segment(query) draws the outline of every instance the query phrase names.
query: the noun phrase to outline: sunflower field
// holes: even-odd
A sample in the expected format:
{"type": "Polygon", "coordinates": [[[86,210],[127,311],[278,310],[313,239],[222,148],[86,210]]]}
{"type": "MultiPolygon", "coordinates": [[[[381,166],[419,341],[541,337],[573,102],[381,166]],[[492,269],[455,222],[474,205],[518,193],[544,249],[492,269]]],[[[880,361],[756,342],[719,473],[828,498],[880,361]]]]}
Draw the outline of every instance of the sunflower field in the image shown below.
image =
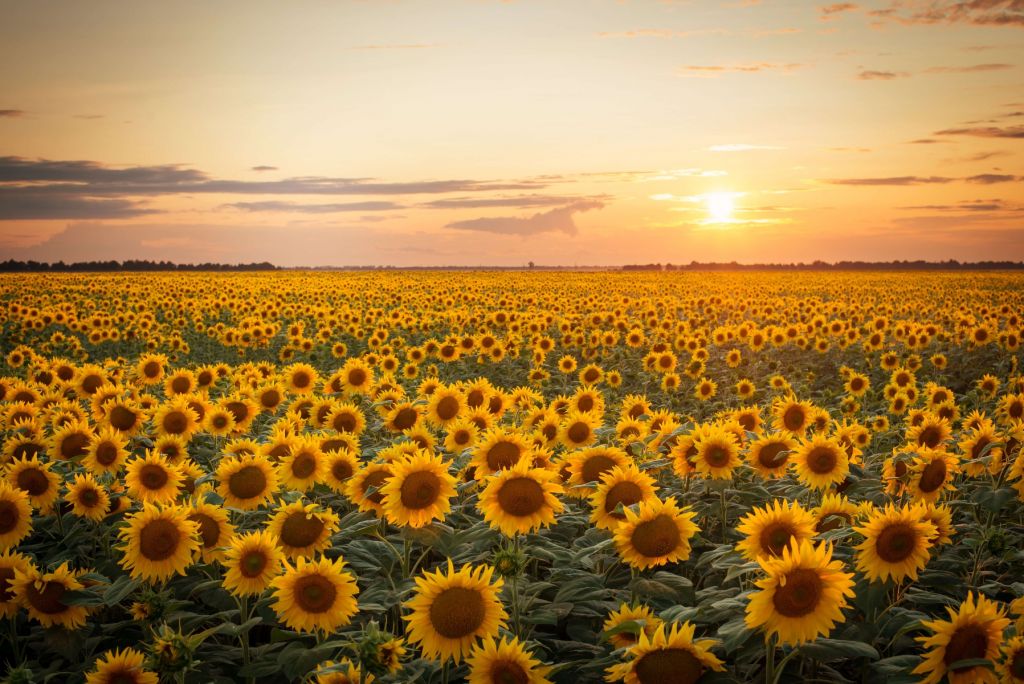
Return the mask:
{"type": "Polygon", "coordinates": [[[1019,368],[1024,317],[1024,277],[1005,273],[673,273],[369,271],[348,273],[7,275],[0,277],[0,675],[8,682],[241,682],[542,684],[548,682],[654,684],[709,682],[1024,682],[1024,369],[1019,368]]]}

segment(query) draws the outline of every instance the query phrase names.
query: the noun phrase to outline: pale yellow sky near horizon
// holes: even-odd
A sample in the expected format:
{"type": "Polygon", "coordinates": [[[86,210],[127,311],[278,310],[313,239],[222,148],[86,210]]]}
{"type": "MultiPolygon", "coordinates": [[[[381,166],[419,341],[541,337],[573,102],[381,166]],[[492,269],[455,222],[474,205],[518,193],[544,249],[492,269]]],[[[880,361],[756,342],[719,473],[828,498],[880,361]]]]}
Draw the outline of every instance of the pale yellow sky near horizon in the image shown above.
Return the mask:
{"type": "Polygon", "coordinates": [[[1024,12],[1014,0],[887,0],[863,2],[534,0],[339,0],[332,2],[0,2],[0,258],[71,260],[144,258],[180,261],[270,261],[283,265],[495,265],[721,261],[762,262],[857,259],[1024,259],[1024,12]]]}

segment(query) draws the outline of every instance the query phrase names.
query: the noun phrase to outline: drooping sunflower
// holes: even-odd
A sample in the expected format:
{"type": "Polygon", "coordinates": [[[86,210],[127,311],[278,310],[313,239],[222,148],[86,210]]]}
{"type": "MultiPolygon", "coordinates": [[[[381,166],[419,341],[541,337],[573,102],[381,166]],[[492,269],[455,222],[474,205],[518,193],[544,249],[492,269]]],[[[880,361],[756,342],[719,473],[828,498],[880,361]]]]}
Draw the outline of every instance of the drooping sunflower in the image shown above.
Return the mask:
{"type": "Polygon", "coordinates": [[[949,620],[922,621],[922,625],[931,631],[933,635],[916,637],[924,647],[932,649],[924,656],[924,661],[914,669],[912,673],[926,676],[921,680],[921,684],[938,684],[945,676],[950,684],[972,684],[979,683],[994,684],[998,681],[995,672],[982,665],[969,665],[951,669],[950,665],[963,661],[985,659],[996,662],[1003,642],[1003,632],[1010,623],[1002,607],[980,594],[968,593],[966,600],[955,610],[947,606],[949,620]]]}
{"type": "Polygon", "coordinates": [[[865,538],[857,548],[856,566],[870,581],[884,581],[891,577],[893,581],[900,582],[906,577],[916,581],[918,572],[925,567],[930,557],[931,540],[936,537],[937,531],[935,525],[922,519],[920,506],[905,506],[898,508],[891,504],[882,509],[876,510],[862,526],[854,526],[855,530],[865,538]]]}
{"type": "Polygon", "coordinates": [[[146,455],[134,458],[126,465],[125,484],[129,495],[143,502],[166,504],[173,503],[179,495],[183,482],[183,476],[179,468],[170,464],[163,456],[150,450],[146,455]]]}
{"type": "Polygon", "coordinates": [[[202,559],[206,563],[223,560],[224,555],[223,547],[228,547],[235,535],[235,529],[229,520],[228,511],[222,507],[208,502],[194,502],[188,511],[187,518],[198,525],[200,545],[198,552],[202,559]]]}
{"type": "Polygon", "coordinates": [[[158,684],[159,679],[156,673],[148,671],[144,668],[145,654],[134,649],[129,648],[122,650],[114,650],[108,651],[95,660],[93,671],[86,674],[86,684],[158,684]]]}
{"type": "Polygon", "coordinates": [[[621,560],[635,568],[643,569],[690,558],[691,547],[689,541],[700,529],[694,522],[696,513],[688,508],[680,508],[673,497],[664,500],[656,499],[639,503],[638,512],[625,508],[625,518],[614,531],[614,542],[621,560]]]}
{"type": "Polygon", "coordinates": [[[284,571],[271,581],[272,594],[274,601],[272,607],[285,625],[298,631],[329,633],[349,623],[358,610],[356,595],[359,591],[354,576],[344,569],[345,562],[341,559],[332,560],[322,557],[317,560],[298,559],[295,565],[285,564],[284,571]]]}
{"type": "Polygon", "coordinates": [[[466,661],[469,671],[466,684],[550,684],[547,674],[552,669],[541,664],[516,637],[504,638],[499,641],[492,637],[488,637],[474,646],[466,661]]]}
{"type": "Polygon", "coordinates": [[[0,617],[12,618],[18,611],[19,607],[17,599],[14,593],[12,583],[17,570],[27,574],[32,566],[31,560],[26,556],[16,551],[1,551],[0,556],[0,617]]]}
{"type": "Polygon", "coordinates": [[[7,466],[6,479],[11,486],[24,492],[28,495],[29,501],[34,508],[41,511],[48,511],[59,495],[60,481],[60,476],[51,470],[49,463],[40,461],[36,455],[31,458],[15,460],[7,466]]]}
{"type": "Polygon", "coordinates": [[[496,637],[508,618],[498,594],[503,584],[501,577],[493,579],[494,567],[483,565],[473,567],[466,565],[456,572],[450,558],[446,569],[440,568],[433,572],[426,572],[415,578],[416,587],[414,596],[403,605],[411,612],[402,618],[409,622],[407,635],[408,641],[419,644],[424,657],[446,661],[451,657],[457,664],[467,655],[480,638],[496,637]]]}
{"type": "Polygon", "coordinates": [[[261,454],[247,454],[222,458],[216,471],[216,476],[219,483],[217,492],[223,497],[226,506],[247,510],[253,510],[269,501],[278,486],[277,472],[261,454]]]}
{"type": "Polygon", "coordinates": [[[223,562],[225,567],[223,586],[235,596],[250,596],[262,594],[270,585],[271,581],[280,573],[284,556],[273,535],[267,530],[258,530],[234,537],[225,553],[223,562]]]}
{"type": "Polygon", "coordinates": [[[828,635],[836,624],[846,621],[842,611],[853,596],[853,573],[844,572],[842,561],[832,559],[832,546],[826,542],[815,547],[810,541],[795,541],[783,551],[782,557],[763,556],[757,559],[766,576],[755,582],[759,590],[752,594],[746,609],[746,624],[749,629],[763,628],[767,639],[776,634],[781,644],[797,645],[828,635]]]}
{"type": "Polygon", "coordinates": [[[737,549],[747,560],[756,560],[763,556],[780,557],[794,539],[798,542],[812,539],[815,534],[815,517],[797,502],[777,499],[763,507],[755,507],[752,512],[741,518],[736,530],[745,535],[745,539],[737,544],[737,549]]]}
{"type": "Polygon", "coordinates": [[[591,512],[590,520],[600,529],[614,530],[625,517],[625,513],[619,510],[620,504],[623,509],[656,498],[657,485],[652,477],[633,464],[628,464],[624,467],[618,465],[601,474],[600,481],[590,498],[591,512]]]}
{"type": "Polygon", "coordinates": [[[695,440],[694,445],[696,452],[694,459],[695,468],[697,472],[710,476],[714,479],[732,479],[733,471],[740,463],[739,454],[739,445],[734,434],[719,427],[715,427],[703,433],[695,440]]]}
{"type": "Polygon", "coordinates": [[[194,553],[201,547],[198,538],[199,526],[187,517],[187,509],[178,506],[160,507],[150,504],[143,504],[143,509],[125,517],[127,525],[120,530],[119,535],[124,543],[120,565],[128,571],[133,578],[140,578],[152,582],[161,582],[177,574],[183,575],[192,563],[194,553]]]}
{"type": "Polygon", "coordinates": [[[544,468],[533,467],[530,461],[523,459],[513,466],[488,477],[477,506],[490,526],[498,529],[504,534],[510,536],[529,532],[554,523],[556,515],[562,511],[563,505],[558,496],[563,491],[561,485],[555,482],[557,474],[544,468]]]}
{"type": "Polygon", "coordinates": [[[416,528],[425,526],[436,520],[443,520],[451,509],[451,500],[456,494],[456,479],[449,473],[447,464],[435,453],[420,450],[411,456],[392,462],[392,475],[381,488],[383,513],[390,523],[416,528]]]}
{"type": "Polygon", "coordinates": [[[936,535],[930,540],[936,545],[952,543],[952,537],[956,532],[952,522],[952,512],[950,508],[942,503],[938,505],[929,503],[920,506],[922,520],[932,523],[936,528],[936,535]]]}
{"type": "Polygon", "coordinates": [[[275,538],[287,557],[292,560],[303,557],[310,557],[330,546],[330,536],[338,530],[339,518],[333,511],[299,500],[284,506],[279,507],[268,523],[268,529],[275,538]]]}
{"type": "Polygon", "coordinates": [[[605,680],[611,682],[623,681],[627,684],[659,684],[671,682],[697,683],[707,672],[721,672],[725,670],[724,663],[709,650],[719,642],[711,639],[694,639],[695,625],[687,621],[680,624],[659,625],[651,637],[642,632],[636,645],[625,653],[628,661],[608,668],[605,680]]]}
{"type": "Polygon", "coordinates": [[[809,439],[804,439],[792,458],[796,475],[807,487],[815,489],[826,489],[832,485],[841,483],[849,473],[849,458],[846,451],[840,443],[833,438],[822,435],[816,435],[809,439]]]}
{"type": "Polygon", "coordinates": [[[747,456],[747,462],[758,475],[766,479],[772,479],[785,476],[790,466],[790,456],[798,448],[798,443],[788,432],[780,432],[763,436],[750,444],[747,456]]]}
{"type": "Polygon", "coordinates": [[[393,472],[391,463],[370,463],[361,468],[350,478],[346,487],[346,496],[362,511],[383,514],[383,494],[381,490],[393,472]]]}
{"type": "Polygon", "coordinates": [[[65,499],[72,507],[72,513],[77,516],[99,521],[106,517],[110,502],[109,494],[90,473],[76,475],[73,482],[69,486],[65,499]]]}
{"type": "Polygon", "coordinates": [[[6,550],[14,547],[29,534],[32,528],[32,510],[29,495],[26,491],[12,486],[6,482],[0,480],[0,550],[6,550]]]}
{"type": "Polygon", "coordinates": [[[954,476],[960,471],[959,458],[955,455],[942,450],[920,448],[915,451],[917,455],[909,469],[910,477],[908,485],[908,490],[915,501],[921,501],[934,504],[942,495],[944,491],[956,489],[953,483],[954,476]]]}
{"type": "Polygon", "coordinates": [[[815,521],[815,531],[820,534],[835,529],[852,521],[858,510],[857,506],[850,502],[844,495],[835,493],[824,493],[820,505],[812,511],[815,521]]]}
{"type": "Polygon", "coordinates": [[[73,630],[83,626],[86,622],[88,609],[84,606],[66,604],[62,600],[67,592],[80,590],[84,587],[77,578],[80,573],[70,570],[66,561],[54,571],[45,573],[30,563],[26,569],[15,568],[13,578],[8,580],[10,589],[19,605],[27,610],[29,617],[46,627],[59,626],[73,630]]]}

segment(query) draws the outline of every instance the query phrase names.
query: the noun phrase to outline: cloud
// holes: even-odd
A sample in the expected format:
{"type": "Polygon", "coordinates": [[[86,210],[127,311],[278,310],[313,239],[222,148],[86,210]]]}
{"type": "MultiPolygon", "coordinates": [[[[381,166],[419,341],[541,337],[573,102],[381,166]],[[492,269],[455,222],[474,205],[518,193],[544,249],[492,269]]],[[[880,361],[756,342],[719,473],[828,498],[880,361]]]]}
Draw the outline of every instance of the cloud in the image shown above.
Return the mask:
{"type": "Polygon", "coordinates": [[[445,227],[459,230],[476,231],[496,234],[528,236],[546,232],[562,232],[574,236],[578,231],[573,214],[603,208],[605,203],[598,201],[581,201],[557,209],[535,214],[527,218],[515,217],[489,217],[458,221],[448,223],[445,227]]]}
{"type": "Polygon", "coordinates": [[[1010,155],[1010,152],[1003,150],[981,152],[974,154],[959,158],[957,161],[970,162],[976,162],[988,160],[988,159],[1010,155]]]}
{"type": "Polygon", "coordinates": [[[17,109],[0,109],[0,118],[18,118],[23,116],[27,113],[23,110],[17,109]]]}
{"type": "Polygon", "coordinates": [[[919,205],[898,207],[901,209],[907,210],[930,211],[955,212],[977,212],[998,211],[1007,209],[1007,205],[1003,200],[997,199],[991,200],[973,200],[965,201],[955,204],[933,205],[919,205]]]}
{"type": "Polygon", "coordinates": [[[909,77],[911,73],[905,72],[879,71],[877,70],[865,70],[858,73],[857,78],[859,80],[890,80],[909,77]]]}
{"type": "Polygon", "coordinates": [[[1004,63],[985,63],[965,66],[937,66],[926,69],[924,73],[968,73],[983,72],[1005,70],[1015,68],[1015,65],[1004,63]]]}
{"type": "Polygon", "coordinates": [[[258,165],[250,168],[251,171],[260,172],[275,171],[279,168],[275,166],[266,165],[258,165]]]}
{"type": "Polygon", "coordinates": [[[923,138],[921,139],[916,139],[908,142],[908,144],[946,144],[952,142],[947,140],[938,140],[930,138],[923,138]]]}
{"type": "Polygon", "coordinates": [[[869,14],[881,22],[896,22],[908,25],[917,24],[951,24],[958,23],[989,26],[1024,26],[1024,4],[1019,0],[892,0],[887,8],[869,11],[869,14]]]}
{"type": "Polygon", "coordinates": [[[723,74],[736,73],[755,73],[772,71],[788,73],[803,67],[803,64],[797,63],[752,62],[728,65],[686,65],[679,67],[677,74],[682,77],[695,78],[716,78],[723,74]]]}
{"type": "Polygon", "coordinates": [[[960,135],[979,137],[992,138],[1024,139],[1024,126],[1000,127],[991,126],[989,127],[980,127],[954,128],[937,131],[934,135],[943,135],[947,136],[960,135]]]}
{"type": "Polygon", "coordinates": [[[906,176],[863,178],[850,178],[826,179],[822,182],[834,185],[867,186],[901,186],[931,184],[943,184],[957,182],[964,182],[978,184],[993,184],[1019,181],[1024,180],[1024,176],[1018,176],[1006,174],[980,174],[961,178],[938,176],[906,176]]]}
{"type": "Polygon", "coordinates": [[[139,216],[159,212],[141,206],[136,202],[119,199],[94,199],[78,197],[36,197],[11,194],[0,188],[0,221],[19,220],[101,219],[119,219],[139,216]]]}
{"type": "Polygon", "coordinates": [[[290,212],[320,214],[356,211],[381,211],[399,209],[403,206],[390,201],[372,201],[345,203],[305,204],[282,201],[261,201],[259,202],[241,202],[225,204],[224,207],[234,208],[251,212],[290,212]]]}
{"type": "Polygon", "coordinates": [[[434,200],[418,205],[423,208],[438,209],[456,209],[506,207],[524,208],[554,206],[563,206],[567,204],[590,200],[600,201],[611,199],[608,195],[587,198],[560,196],[550,196],[534,194],[530,195],[509,196],[490,198],[466,197],[449,198],[434,200]]]}
{"type": "Polygon", "coordinates": [[[843,2],[818,7],[821,21],[829,21],[836,18],[843,13],[858,10],[860,5],[848,2],[843,2]]]}
{"type": "Polygon", "coordinates": [[[72,117],[76,119],[87,120],[96,120],[105,118],[105,115],[99,114],[77,114],[72,117]]]}
{"type": "Polygon", "coordinates": [[[785,148],[777,146],[747,144],[739,143],[737,144],[723,144],[710,146],[707,150],[714,152],[736,152],[762,150],[780,150],[785,148]]]}

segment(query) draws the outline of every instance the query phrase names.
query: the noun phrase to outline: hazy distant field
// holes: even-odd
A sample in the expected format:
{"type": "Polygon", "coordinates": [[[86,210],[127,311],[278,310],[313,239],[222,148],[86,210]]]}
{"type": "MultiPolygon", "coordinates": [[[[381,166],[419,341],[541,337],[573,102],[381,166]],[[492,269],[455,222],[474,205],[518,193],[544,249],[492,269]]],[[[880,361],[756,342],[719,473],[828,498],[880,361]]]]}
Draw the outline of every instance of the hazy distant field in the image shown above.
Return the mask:
{"type": "Polygon", "coordinates": [[[0,504],[0,613],[8,617],[0,661],[31,672],[32,681],[154,681],[498,682],[892,681],[1024,681],[1021,568],[1024,537],[1024,378],[1020,369],[1024,276],[999,273],[557,273],[431,272],[0,276],[0,422],[4,431],[0,504]]]}

